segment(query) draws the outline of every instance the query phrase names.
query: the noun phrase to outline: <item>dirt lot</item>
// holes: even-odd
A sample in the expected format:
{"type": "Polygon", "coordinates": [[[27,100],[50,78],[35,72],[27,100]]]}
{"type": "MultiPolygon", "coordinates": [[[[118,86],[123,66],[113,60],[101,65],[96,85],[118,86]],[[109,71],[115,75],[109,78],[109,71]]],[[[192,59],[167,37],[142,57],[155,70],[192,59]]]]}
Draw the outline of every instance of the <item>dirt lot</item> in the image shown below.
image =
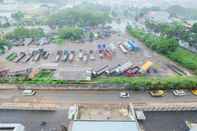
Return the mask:
{"type": "Polygon", "coordinates": [[[54,63],[57,51],[57,50],[61,50],[65,49],[69,50],[73,50],[76,52],[80,50],[78,49],[82,49],[89,52],[89,50],[93,50],[95,54],[98,43],[99,44],[105,43],[106,44],[113,43],[116,45],[117,49],[116,48],[116,53],[113,57],[112,60],[103,59],[99,58],[98,54],[96,54],[96,60],[94,61],[89,61],[85,63],[76,58],[75,59],[72,63],[66,62],[59,62],[58,64],[59,68],[70,68],[74,67],[85,68],[90,68],[95,69],[105,65],[114,66],[118,64],[123,64],[129,61],[131,61],[134,65],[138,65],[141,66],[145,61],[150,60],[154,63],[154,67],[158,70],[159,73],[155,75],[173,75],[174,73],[173,71],[169,69],[166,65],[168,63],[173,63],[164,57],[153,52],[147,48],[140,42],[133,38],[132,38],[125,33],[119,36],[120,35],[115,34],[108,38],[97,40],[93,42],[79,43],[65,42],[65,44],[60,45],[56,44],[52,44],[40,46],[32,45],[28,46],[14,47],[7,53],[5,55],[1,56],[0,57],[1,68],[9,68],[10,70],[21,69],[32,67],[36,67],[47,63],[54,63]],[[38,62],[33,62],[31,61],[27,63],[15,63],[6,61],[5,57],[12,52],[16,52],[19,53],[23,51],[27,53],[31,53],[33,50],[41,48],[42,48],[48,51],[49,51],[50,55],[48,59],[47,60],[43,60],[43,59],[38,62]],[[129,40],[129,39],[134,40],[138,43],[140,47],[140,51],[134,52],[130,52],[130,53],[126,55],[122,53],[118,47],[118,42],[123,42],[129,40]]]}
{"type": "Polygon", "coordinates": [[[124,105],[120,104],[121,105],[84,105],[80,106],[79,111],[80,120],[129,120],[129,118],[128,105],[124,105]]]}

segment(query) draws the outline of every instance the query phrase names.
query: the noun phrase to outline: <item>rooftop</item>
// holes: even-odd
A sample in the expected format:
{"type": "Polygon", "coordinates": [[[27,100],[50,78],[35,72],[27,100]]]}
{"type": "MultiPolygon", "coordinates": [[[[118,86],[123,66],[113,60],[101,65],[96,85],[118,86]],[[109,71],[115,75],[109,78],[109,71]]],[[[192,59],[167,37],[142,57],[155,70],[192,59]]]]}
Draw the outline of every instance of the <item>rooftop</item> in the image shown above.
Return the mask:
{"type": "Polygon", "coordinates": [[[73,121],[72,128],[71,126],[72,131],[139,131],[138,128],[137,123],[134,121],[73,121]]]}
{"type": "Polygon", "coordinates": [[[0,123],[0,131],[24,131],[24,126],[20,124],[10,123],[12,124],[6,123],[0,123]]]}

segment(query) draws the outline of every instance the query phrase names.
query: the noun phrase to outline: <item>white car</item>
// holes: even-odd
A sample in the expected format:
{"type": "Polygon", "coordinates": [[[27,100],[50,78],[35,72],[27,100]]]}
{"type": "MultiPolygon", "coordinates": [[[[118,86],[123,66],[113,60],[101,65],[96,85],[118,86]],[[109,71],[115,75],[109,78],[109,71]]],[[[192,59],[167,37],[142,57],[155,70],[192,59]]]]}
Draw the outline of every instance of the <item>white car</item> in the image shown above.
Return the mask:
{"type": "Polygon", "coordinates": [[[32,96],[36,94],[36,92],[32,90],[25,90],[22,92],[23,96],[32,96]]]}
{"type": "Polygon", "coordinates": [[[183,90],[174,90],[173,93],[175,96],[184,96],[185,95],[185,91],[183,90]]]}
{"type": "Polygon", "coordinates": [[[129,92],[120,92],[120,98],[129,98],[130,96],[129,92]]]}

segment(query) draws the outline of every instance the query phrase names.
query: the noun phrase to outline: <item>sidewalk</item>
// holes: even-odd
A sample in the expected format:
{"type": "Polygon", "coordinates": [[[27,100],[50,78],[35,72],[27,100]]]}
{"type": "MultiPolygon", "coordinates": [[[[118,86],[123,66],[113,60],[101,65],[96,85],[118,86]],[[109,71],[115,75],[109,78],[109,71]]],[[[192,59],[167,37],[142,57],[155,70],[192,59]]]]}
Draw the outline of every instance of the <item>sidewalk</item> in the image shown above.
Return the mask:
{"type": "Polygon", "coordinates": [[[148,102],[150,103],[133,103],[133,105],[135,109],[136,110],[151,111],[196,111],[197,109],[197,102],[173,102],[163,103],[165,102],[159,103],[154,103],[148,102]]]}
{"type": "MultiPolygon", "coordinates": [[[[87,103],[70,101],[69,102],[63,101],[58,101],[43,99],[31,99],[27,100],[15,99],[14,100],[7,102],[9,101],[0,101],[0,109],[5,109],[24,110],[39,110],[54,111],[60,109],[64,110],[68,109],[69,106],[74,104],[87,105],[103,105],[108,104],[104,102],[87,103]]],[[[150,111],[197,111],[197,102],[169,102],[167,103],[163,102],[159,103],[153,102],[148,102],[146,103],[132,103],[135,110],[150,111]]],[[[114,103],[108,103],[110,105],[111,104],[127,104],[129,105],[131,103],[127,102],[118,103],[112,102],[114,103]]]]}
{"type": "Polygon", "coordinates": [[[17,89],[17,86],[12,84],[0,84],[0,90],[10,90],[17,89]]]}

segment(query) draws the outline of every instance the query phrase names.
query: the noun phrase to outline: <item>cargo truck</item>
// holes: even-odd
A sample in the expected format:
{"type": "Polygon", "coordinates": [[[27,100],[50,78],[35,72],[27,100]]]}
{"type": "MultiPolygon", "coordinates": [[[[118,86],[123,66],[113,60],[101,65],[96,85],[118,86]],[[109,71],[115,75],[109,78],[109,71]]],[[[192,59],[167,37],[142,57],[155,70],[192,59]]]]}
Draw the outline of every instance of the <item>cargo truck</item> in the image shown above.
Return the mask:
{"type": "Polygon", "coordinates": [[[69,52],[65,49],[64,51],[64,55],[62,60],[63,62],[67,62],[69,56],[69,52]]]}
{"type": "Polygon", "coordinates": [[[20,56],[15,62],[17,63],[21,61],[26,55],[26,53],[24,52],[20,52],[20,56]]]}
{"type": "Polygon", "coordinates": [[[59,62],[63,54],[63,51],[62,50],[58,50],[56,55],[55,62],[59,62]]]}
{"type": "Polygon", "coordinates": [[[128,52],[128,51],[123,44],[119,44],[119,47],[121,51],[125,54],[129,53],[128,52]]]}
{"type": "Polygon", "coordinates": [[[102,75],[104,72],[105,74],[105,72],[109,66],[108,65],[104,65],[106,66],[103,66],[100,68],[92,72],[93,77],[96,77],[102,75]]]}
{"type": "Polygon", "coordinates": [[[115,72],[117,68],[121,66],[119,63],[118,65],[116,65],[105,71],[106,75],[113,75],[115,72]]]}
{"type": "Polygon", "coordinates": [[[75,57],[75,52],[73,51],[72,50],[69,54],[68,60],[69,62],[73,62],[75,57]]]}
{"type": "Polygon", "coordinates": [[[132,61],[131,63],[130,61],[126,63],[117,68],[116,69],[115,71],[116,75],[120,75],[125,71],[132,67],[133,66],[132,61]]]}
{"type": "Polygon", "coordinates": [[[151,61],[148,61],[144,63],[141,67],[140,72],[142,73],[146,73],[150,68],[153,64],[151,61]]]}
{"type": "Polygon", "coordinates": [[[131,40],[129,40],[128,43],[132,48],[132,50],[136,51],[140,49],[139,45],[135,42],[131,40]]]}

